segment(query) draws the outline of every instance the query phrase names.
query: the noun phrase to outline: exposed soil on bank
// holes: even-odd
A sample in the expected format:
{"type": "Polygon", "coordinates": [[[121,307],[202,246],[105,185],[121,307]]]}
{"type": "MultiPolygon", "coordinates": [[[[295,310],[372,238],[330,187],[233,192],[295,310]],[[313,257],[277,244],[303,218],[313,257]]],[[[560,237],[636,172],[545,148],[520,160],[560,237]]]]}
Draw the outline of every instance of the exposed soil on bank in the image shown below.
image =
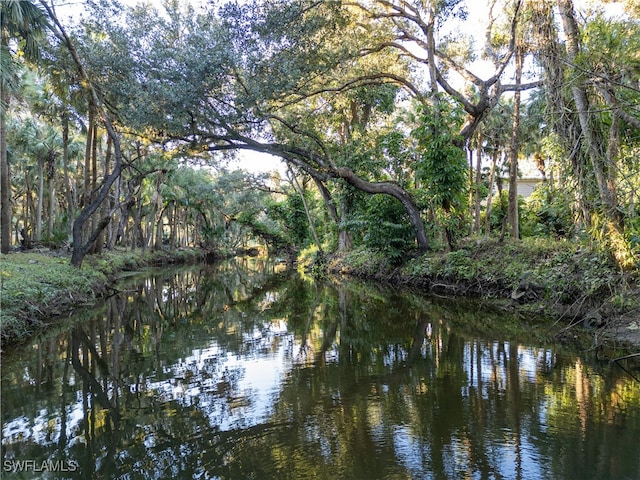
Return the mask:
{"type": "Polygon", "coordinates": [[[329,264],[330,272],[377,280],[440,296],[453,297],[461,296],[489,299],[503,309],[524,315],[540,315],[548,317],[552,327],[550,331],[557,340],[570,342],[579,336],[592,338],[593,346],[625,346],[634,349],[640,348],[640,294],[638,270],[627,272],[620,271],[610,257],[603,252],[569,242],[544,239],[527,239],[520,242],[500,242],[496,240],[466,242],[453,252],[429,253],[419,257],[403,259],[400,264],[393,264],[381,254],[363,250],[333,257],[329,264]]]}

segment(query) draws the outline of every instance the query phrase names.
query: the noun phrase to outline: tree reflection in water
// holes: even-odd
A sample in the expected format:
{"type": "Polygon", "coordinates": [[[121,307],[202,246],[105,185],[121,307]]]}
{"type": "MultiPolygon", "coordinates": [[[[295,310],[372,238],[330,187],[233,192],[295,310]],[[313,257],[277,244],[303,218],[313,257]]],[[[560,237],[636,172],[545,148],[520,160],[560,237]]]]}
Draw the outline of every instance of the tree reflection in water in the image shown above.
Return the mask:
{"type": "Polygon", "coordinates": [[[3,441],[2,460],[75,460],[81,468],[65,476],[79,478],[640,478],[640,385],[629,376],[550,346],[537,346],[534,336],[512,333],[519,320],[480,310],[475,305],[446,304],[412,294],[403,295],[357,282],[313,282],[296,274],[280,272],[270,263],[252,258],[212,267],[183,269],[121,281],[119,292],[97,309],[78,314],[70,330],[43,338],[28,347],[3,356],[2,383],[3,441]]]}

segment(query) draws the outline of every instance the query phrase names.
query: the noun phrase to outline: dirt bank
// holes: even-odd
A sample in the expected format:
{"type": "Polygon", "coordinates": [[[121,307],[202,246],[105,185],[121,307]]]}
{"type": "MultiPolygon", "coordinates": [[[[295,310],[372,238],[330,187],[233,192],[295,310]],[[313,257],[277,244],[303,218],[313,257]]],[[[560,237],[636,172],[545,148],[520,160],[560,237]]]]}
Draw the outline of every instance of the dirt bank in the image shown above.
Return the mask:
{"type": "Polygon", "coordinates": [[[560,340],[565,340],[577,333],[591,335],[595,344],[625,344],[640,348],[640,290],[638,286],[639,271],[622,272],[604,252],[586,248],[571,242],[545,239],[526,239],[520,242],[468,241],[452,252],[438,252],[404,259],[401,263],[393,264],[381,254],[365,250],[358,250],[334,257],[329,264],[331,272],[378,280],[442,296],[478,297],[491,300],[506,310],[529,315],[543,315],[549,317],[554,325],[553,334],[560,340]]]}

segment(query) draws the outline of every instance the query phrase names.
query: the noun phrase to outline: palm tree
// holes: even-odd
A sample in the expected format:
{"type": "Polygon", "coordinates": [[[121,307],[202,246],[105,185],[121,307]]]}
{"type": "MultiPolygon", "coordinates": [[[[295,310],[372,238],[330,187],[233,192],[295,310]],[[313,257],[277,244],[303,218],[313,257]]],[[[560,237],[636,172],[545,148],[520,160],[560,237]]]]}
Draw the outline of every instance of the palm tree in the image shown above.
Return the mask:
{"type": "Polygon", "coordinates": [[[49,197],[47,236],[51,238],[53,226],[53,208],[55,196],[54,192],[53,179],[55,172],[55,161],[62,146],[62,139],[59,131],[52,126],[40,124],[32,118],[26,118],[16,133],[16,144],[27,158],[35,158],[38,183],[35,225],[35,241],[41,241],[43,232],[43,220],[45,208],[45,191],[49,197]]]}
{"type": "Polygon", "coordinates": [[[30,1],[22,0],[5,0],[0,3],[0,179],[0,252],[7,253],[10,249],[12,209],[11,202],[11,181],[7,150],[6,136],[7,132],[6,123],[6,117],[10,100],[10,94],[16,91],[18,87],[17,74],[18,66],[10,51],[11,41],[22,42],[25,58],[30,59],[36,58],[38,54],[38,39],[44,31],[48,23],[44,12],[30,1]]]}
{"type": "MultiPolygon", "coordinates": [[[[502,183],[500,170],[503,166],[497,165],[500,157],[505,158],[512,131],[512,125],[509,120],[513,118],[513,102],[510,101],[501,105],[489,113],[483,125],[484,149],[491,159],[491,164],[488,185],[489,192],[487,198],[485,226],[485,237],[488,237],[490,233],[490,220],[492,208],[493,190],[494,181],[496,181],[498,188],[498,197],[501,209],[503,209],[502,183]]],[[[504,234],[504,229],[506,226],[506,217],[502,219],[503,225],[501,239],[504,234]]]]}

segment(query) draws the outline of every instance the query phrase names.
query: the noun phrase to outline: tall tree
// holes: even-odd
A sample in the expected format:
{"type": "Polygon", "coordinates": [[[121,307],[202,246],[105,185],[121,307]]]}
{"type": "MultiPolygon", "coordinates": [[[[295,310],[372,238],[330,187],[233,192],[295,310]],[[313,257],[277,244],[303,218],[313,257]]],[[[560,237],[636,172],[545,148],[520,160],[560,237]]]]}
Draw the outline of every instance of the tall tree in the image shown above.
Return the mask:
{"type": "MultiPolygon", "coordinates": [[[[578,72],[571,83],[571,92],[576,109],[580,127],[597,186],[601,201],[608,219],[619,225],[619,221],[615,197],[607,184],[604,159],[599,146],[600,143],[592,126],[589,114],[590,110],[590,104],[584,82],[583,73],[578,72]]],[[[573,0],[558,0],[557,2],[566,38],[566,49],[567,59],[570,64],[575,65],[580,53],[580,30],[575,17],[573,4],[573,0]]]]}
{"type": "Polygon", "coordinates": [[[26,59],[36,59],[39,53],[38,41],[48,24],[44,12],[30,1],[22,0],[7,0],[0,3],[0,179],[0,252],[6,253],[10,250],[12,223],[11,173],[7,155],[6,130],[6,117],[9,107],[11,91],[15,92],[18,87],[16,74],[18,65],[11,51],[11,40],[20,42],[26,59]]]}
{"type": "MultiPolygon", "coordinates": [[[[466,64],[477,53],[470,51],[470,38],[453,41],[450,35],[442,34],[445,40],[439,45],[434,38],[449,20],[464,21],[467,15],[464,2],[459,0],[431,1],[412,0],[400,2],[393,2],[386,0],[377,0],[370,2],[353,2],[375,23],[390,23],[392,35],[372,37],[373,41],[362,52],[368,55],[385,50],[392,50],[415,65],[425,67],[429,73],[428,91],[435,91],[434,76],[439,88],[460,104],[467,114],[466,122],[460,127],[460,147],[464,146],[489,111],[494,108],[505,92],[525,90],[540,85],[537,81],[519,85],[502,83],[504,73],[513,58],[521,0],[513,0],[511,8],[505,10],[511,12],[505,41],[495,44],[492,39],[495,20],[493,16],[495,1],[490,2],[487,38],[484,53],[494,66],[494,73],[486,81],[468,69],[466,64]],[[456,77],[462,82],[454,82],[452,77],[456,77]]],[[[407,78],[394,79],[422,99],[429,98],[427,94],[407,78]]]]}
{"type": "Polygon", "coordinates": [[[121,120],[138,129],[151,129],[160,137],[181,141],[186,150],[204,148],[211,152],[243,149],[256,150],[279,156],[323,183],[339,179],[364,192],[390,195],[399,200],[409,213],[420,249],[425,250],[428,244],[419,208],[409,192],[400,185],[385,180],[374,181],[359,174],[350,165],[340,162],[325,140],[300,126],[299,122],[312,112],[301,107],[314,103],[322,94],[335,95],[361,87],[385,84],[388,76],[361,76],[352,82],[345,79],[348,59],[357,60],[353,45],[340,46],[345,12],[332,3],[282,2],[276,2],[282,9],[259,9],[251,5],[229,4],[220,16],[211,13],[198,15],[191,10],[181,10],[174,4],[168,4],[169,16],[151,15],[140,8],[129,13],[144,23],[144,29],[137,28],[122,36],[121,24],[105,25],[117,46],[121,38],[134,48],[124,48],[110,55],[126,56],[132,51],[137,61],[132,63],[131,76],[136,80],[125,85],[118,79],[100,84],[100,91],[115,93],[118,88],[123,88],[123,94],[111,97],[121,120]],[[169,50],[173,61],[166,64],[169,50]]]}
{"type": "MultiPolygon", "coordinates": [[[[512,131],[509,150],[509,177],[508,220],[510,227],[511,238],[518,240],[520,236],[519,217],[518,194],[518,162],[520,151],[520,136],[521,138],[520,126],[521,91],[517,88],[514,93],[513,104],[513,114],[512,131]]],[[[515,85],[522,85],[523,67],[525,52],[525,42],[522,34],[516,35],[515,56],[515,85]]]]}
{"type": "Polygon", "coordinates": [[[616,58],[612,45],[629,42],[637,45],[637,28],[623,27],[625,41],[601,31],[605,41],[590,41],[594,47],[590,50],[585,48],[583,37],[588,29],[577,22],[572,0],[556,0],[566,40],[565,45],[571,96],[577,119],[575,126],[580,134],[580,148],[576,152],[586,160],[580,164],[584,167],[582,185],[589,185],[589,177],[595,179],[595,208],[591,209],[588,220],[594,219],[591,231],[606,244],[623,268],[631,267],[635,262],[625,237],[625,220],[617,195],[617,181],[619,142],[622,122],[634,128],[640,127],[640,122],[631,110],[623,108],[617,103],[615,91],[623,90],[629,78],[633,78],[634,58],[630,58],[631,62],[621,62],[615,74],[608,68],[603,69],[602,50],[608,50],[612,58],[616,58]],[[601,115],[594,106],[603,101],[613,115],[601,115]]]}
{"type": "Polygon", "coordinates": [[[111,188],[122,172],[124,165],[120,135],[116,130],[111,113],[105,108],[102,94],[95,88],[93,79],[87,72],[85,65],[78,52],[73,41],[59,20],[52,6],[48,5],[45,0],[40,0],[41,5],[47,13],[53,24],[53,31],[57,38],[67,49],[72,58],[87,94],[89,105],[99,116],[113,145],[114,157],[113,166],[110,172],[106,172],[102,181],[91,198],[75,219],[72,230],[73,242],[73,248],[71,262],[73,266],[81,267],[84,258],[111,220],[111,212],[101,218],[88,234],[84,234],[85,225],[98,210],[107,198],[111,188]]]}

